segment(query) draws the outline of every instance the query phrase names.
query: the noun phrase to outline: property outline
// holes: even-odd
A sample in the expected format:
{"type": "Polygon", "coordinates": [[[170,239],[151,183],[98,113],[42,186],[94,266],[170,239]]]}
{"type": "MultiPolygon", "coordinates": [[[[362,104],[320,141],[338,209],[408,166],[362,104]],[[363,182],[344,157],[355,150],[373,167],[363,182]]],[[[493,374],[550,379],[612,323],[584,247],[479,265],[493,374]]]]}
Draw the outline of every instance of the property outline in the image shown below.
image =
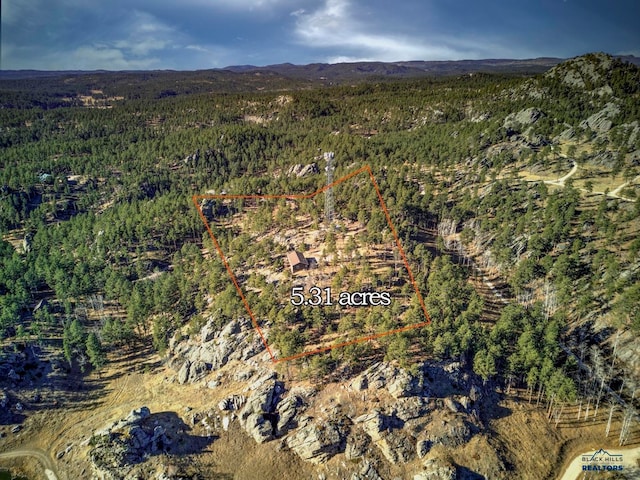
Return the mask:
{"type": "Polygon", "coordinates": [[[258,333],[273,363],[278,363],[296,359],[367,341],[426,326],[431,323],[431,320],[405,254],[376,180],[369,165],[365,165],[316,191],[308,194],[256,195],[225,194],[193,195],[192,200],[234,285],[251,320],[253,327],[258,333]],[[317,349],[303,352],[281,358],[276,358],[273,353],[233,272],[199,204],[200,199],[282,199],[299,200],[308,199],[320,194],[327,190],[348,180],[363,172],[367,172],[375,190],[388,225],[393,235],[394,240],[402,259],[422,310],[424,314],[426,321],[375,334],[369,335],[332,345],[321,347],[317,349]]]}

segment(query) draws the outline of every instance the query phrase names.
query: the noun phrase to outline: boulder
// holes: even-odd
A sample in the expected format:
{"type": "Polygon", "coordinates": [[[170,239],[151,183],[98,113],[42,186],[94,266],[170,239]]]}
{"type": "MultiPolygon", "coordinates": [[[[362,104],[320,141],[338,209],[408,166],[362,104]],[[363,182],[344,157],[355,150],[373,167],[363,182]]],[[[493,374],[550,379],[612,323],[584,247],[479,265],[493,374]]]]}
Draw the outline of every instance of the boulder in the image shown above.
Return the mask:
{"type": "Polygon", "coordinates": [[[280,397],[284,390],[284,386],[281,382],[277,381],[275,372],[269,372],[259,378],[251,385],[248,388],[251,392],[247,399],[246,403],[239,413],[239,420],[242,426],[259,444],[274,438],[277,431],[277,414],[276,410],[280,397]]]}
{"type": "Polygon", "coordinates": [[[425,429],[428,433],[426,440],[430,441],[432,445],[441,445],[448,448],[453,448],[461,446],[468,442],[472,435],[471,425],[461,418],[457,416],[448,421],[440,424],[433,422],[425,429]]]}
{"type": "Polygon", "coordinates": [[[355,391],[361,391],[367,389],[368,385],[368,380],[366,376],[367,375],[359,375],[351,381],[349,385],[350,388],[355,391]]]}
{"type": "Polygon", "coordinates": [[[375,469],[373,465],[368,461],[364,461],[361,468],[360,472],[352,474],[351,480],[382,480],[382,478],[375,469]]]}
{"type": "Polygon", "coordinates": [[[237,395],[232,395],[222,400],[218,404],[218,408],[222,411],[236,411],[240,410],[246,401],[246,397],[243,395],[239,395],[235,394],[237,395]]]}
{"type": "Polygon", "coordinates": [[[189,371],[191,363],[188,359],[182,365],[179,370],[177,375],[177,379],[178,383],[182,384],[186,383],[189,377],[189,371]]]}
{"type": "Polygon", "coordinates": [[[394,406],[394,413],[396,417],[404,422],[424,416],[428,412],[427,401],[424,397],[407,397],[398,399],[394,406]]]}
{"type": "Polygon", "coordinates": [[[297,422],[296,420],[300,410],[303,405],[302,399],[294,394],[288,396],[279,403],[277,409],[277,416],[278,420],[277,425],[277,432],[280,434],[284,433],[289,427],[295,427],[297,422]]]}
{"type": "Polygon", "coordinates": [[[318,167],[315,163],[310,163],[312,164],[307,165],[301,169],[301,170],[297,175],[297,177],[304,177],[312,174],[316,174],[320,173],[320,171],[318,167]]]}
{"type": "Polygon", "coordinates": [[[256,442],[260,444],[266,441],[272,440],[275,436],[275,429],[272,422],[268,419],[266,415],[258,413],[252,413],[243,419],[243,425],[246,431],[253,437],[256,442]]]}
{"type": "Polygon", "coordinates": [[[387,418],[378,411],[375,411],[371,413],[362,415],[354,419],[353,422],[361,427],[374,442],[379,440],[382,438],[382,434],[387,428],[387,418]]]}
{"type": "Polygon", "coordinates": [[[457,470],[455,466],[450,463],[437,459],[430,459],[424,463],[424,471],[413,476],[413,480],[455,480],[457,477],[457,470]]]}
{"type": "Polygon", "coordinates": [[[170,361],[171,368],[178,369],[177,379],[179,383],[196,382],[205,377],[209,371],[218,370],[232,360],[247,360],[263,351],[264,345],[259,335],[257,335],[250,320],[242,318],[228,322],[221,330],[217,328],[215,319],[211,319],[200,329],[200,342],[196,343],[192,341],[173,342],[171,349],[173,357],[170,361]]]}
{"type": "Polygon", "coordinates": [[[190,383],[193,383],[203,378],[207,375],[208,370],[207,365],[201,361],[197,361],[190,364],[189,373],[187,381],[190,383]]]}
{"type": "Polygon", "coordinates": [[[346,432],[344,426],[334,421],[320,421],[312,423],[298,429],[286,439],[286,445],[304,460],[317,464],[324,463],[334,455],[343,451],[345,446],[346,432]]]}
{"type": "Polygon", "coordinates": [[[410,462],[415,455],[414,440],[403,430],[392,430],[383,434],[383,438],[375,443],[388,461],[393,464],[410,462]]]}
{"type": "Polygon", "coordinates": [[[132,410],[126,418],[124,419],[125,425],[137,424],[147,418],[151,415],[150,409],[146,405],[139,408],[132,410]]]}
{"type": "Polygon", "coordinates": [[[419,395],[422,391],[419,379],[413,376],[405,370],[397,368],[387,362],[380,362],[373,365],[352,380],[349,386],[352,390],[359,391],[369,388],[374,389],[386,388],[393,397],[398,398],[414,395],[419,395]]]}
{"type": "Polygon", "coordinates": [[[393,373],[388,377],[387,382],[388,380],[387,388],[390,394],[397,398],[418,394],[420,390],[417,378],[414,377],[405,370],[399,369],[394,369],[393,373]]]}

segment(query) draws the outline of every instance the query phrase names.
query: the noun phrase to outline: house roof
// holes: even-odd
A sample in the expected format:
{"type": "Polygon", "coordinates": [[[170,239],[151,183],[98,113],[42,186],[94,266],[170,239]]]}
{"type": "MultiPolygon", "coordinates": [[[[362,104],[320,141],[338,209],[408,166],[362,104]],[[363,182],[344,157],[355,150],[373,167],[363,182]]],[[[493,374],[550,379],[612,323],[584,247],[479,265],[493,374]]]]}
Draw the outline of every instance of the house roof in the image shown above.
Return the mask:
{"type": "Polygon", "coordinates": [[[288,252],[287,253],[287,259],[291,266],[301,265],[306,266],[308,265],[308,262],[304,255],[299,252],[295,251],[290,251],[288,252]]]}

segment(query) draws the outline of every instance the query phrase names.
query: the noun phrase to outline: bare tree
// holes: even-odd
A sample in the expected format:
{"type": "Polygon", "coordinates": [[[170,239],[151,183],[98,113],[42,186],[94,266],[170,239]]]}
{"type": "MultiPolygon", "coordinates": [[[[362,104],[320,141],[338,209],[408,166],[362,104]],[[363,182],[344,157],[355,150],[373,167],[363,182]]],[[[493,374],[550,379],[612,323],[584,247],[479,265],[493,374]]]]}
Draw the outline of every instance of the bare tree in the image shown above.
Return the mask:
{"type": "Polygon", "coordinates": [[[623,419],[619,440],[619,445],[624,446],[629,438],[631,424],[635,413],[632,407],[630,406],[626,408],[623,419]]]}
{"type": "Polygon", "coordinates": [[[607,437],[609,436],[612,420],[613,415],[616,405],[616,404],[615,400],[611,399],[610,402],[610,408],[608,420],[605,435],[607,437]]]}
{"type": "Polygon", "coordinates": [[[545,281],[544,288],[544,311],[546,319],[547,319],[555,313],[557,309],[557,302],[556,289],[547,281],[545,281]]]}

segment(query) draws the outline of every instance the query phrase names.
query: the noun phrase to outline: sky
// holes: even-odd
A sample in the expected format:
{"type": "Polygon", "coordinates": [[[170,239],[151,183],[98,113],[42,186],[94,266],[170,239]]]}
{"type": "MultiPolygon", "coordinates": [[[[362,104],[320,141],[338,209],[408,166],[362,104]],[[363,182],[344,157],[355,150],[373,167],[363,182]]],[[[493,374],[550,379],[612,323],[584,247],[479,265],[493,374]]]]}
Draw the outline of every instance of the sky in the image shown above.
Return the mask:
{"type": "Polygon", "coordinates": [[[571,57],[593,51],[640,56],[640,2],[636,0],[394,0],[1,0],[0,69],[58,70],[139,70],[162,69],[187,70],[220,68],[231,65],[267,65],[287,62],[297,64],[368,61],[447,60],[499,58],[571,57]]]}

